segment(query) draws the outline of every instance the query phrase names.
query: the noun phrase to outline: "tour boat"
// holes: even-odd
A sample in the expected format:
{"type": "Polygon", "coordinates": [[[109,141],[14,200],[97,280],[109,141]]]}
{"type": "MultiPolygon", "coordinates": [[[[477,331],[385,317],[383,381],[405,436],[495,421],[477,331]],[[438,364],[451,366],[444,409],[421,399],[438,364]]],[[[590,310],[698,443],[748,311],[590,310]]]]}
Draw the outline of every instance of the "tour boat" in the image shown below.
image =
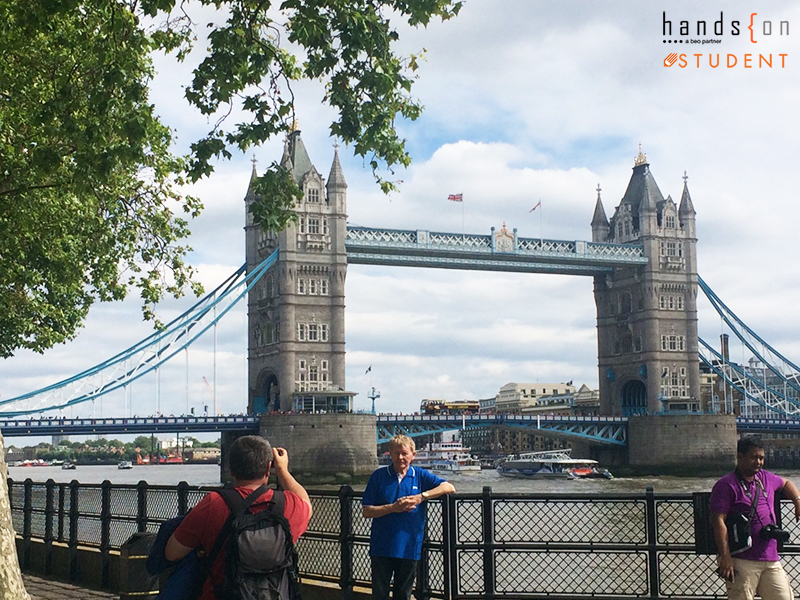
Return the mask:
{"type": "Polygon", "coordinates": [[[470,449],[463,446],[460,441],[452,441],[448,442],[434,443],[417,451],[413,464],[428,470],[455,473],[464,473],[477,472],[481,470],[480,462],[469,453],[470,449]]]}
{"type": "Polygon", "coordinates": [[[119,461],[118,465],[118,469],[132,469],[133,465],[131,461],[123,460],[124,461],[119,461]]]}
{"type": "Polygon", "coordinates": [[[541,451],[511,455],[501,461],[497,468],[499,473],[504,476],[533,479],[568,479],[591,478],[613,478],[608,470],[599,467],[596,460],[571,458],[571,449],[561,449],[563,450],[541,451]]]}
{"type": "Polygon", "coordinates": [[[61,466],[62,470],[72,470],[76,469],[76,464],[72,462],[68,461],[65,461],[61,466]]]}

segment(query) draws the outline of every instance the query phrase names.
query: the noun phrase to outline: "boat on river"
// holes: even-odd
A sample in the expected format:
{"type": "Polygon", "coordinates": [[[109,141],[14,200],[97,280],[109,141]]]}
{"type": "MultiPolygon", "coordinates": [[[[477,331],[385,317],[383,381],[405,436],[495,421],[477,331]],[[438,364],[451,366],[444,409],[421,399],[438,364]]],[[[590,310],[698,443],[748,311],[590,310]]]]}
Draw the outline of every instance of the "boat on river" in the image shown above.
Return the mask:
{"type": "Polygon", "coordinates": [[[590,459],[571,458],[571,449],[560,449],[562,450],[540,451],[511,455],[500,461],[497,470],[502,476],[532,479],[561,479],[602,478],[609,479],[613,477],[608,470],[600,467],[598,462],[590,459]]]}
{"type": "Polygon", "coordinates": [[[75,470],[77,465],[73,462],[69,461],[64,461],[61,466],[62,470],[75,470]]]}
{"type": "Polygon", "coordinates": [[[464,473],[478,472],[482,469],[479,460],[472,456],[468,447],[464,447],[460,441],[449,441],[438,443],[433,443],[424,448],[418,450],[414,459],[414,464],[418,466],[435,472],[464,473]]]}
{"type": "Polygon", "coordinates": [[[119,461],[118,465],[118,469],[132,469],[133,467],[132,461],[124,460],[123,461],[119,461]]]}

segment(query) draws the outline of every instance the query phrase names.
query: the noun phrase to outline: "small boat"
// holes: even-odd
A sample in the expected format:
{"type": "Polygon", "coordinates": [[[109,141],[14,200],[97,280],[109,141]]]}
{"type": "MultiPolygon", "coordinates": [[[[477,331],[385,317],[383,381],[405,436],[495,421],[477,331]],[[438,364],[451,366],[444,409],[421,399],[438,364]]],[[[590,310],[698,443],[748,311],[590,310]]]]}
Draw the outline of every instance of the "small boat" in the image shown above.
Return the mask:
{"type": "Polygon", "coordinates": [[[123,460],[124,461],[119,461],[118,465],[118,469],[132,469],[133,465],[131,461],[123,460]]]}
{"type": "Polygon", "coordinates": [[[470,455],[470,448],[464,447],[460,441],[452,441],[431,444],[417,452],[413,463],[422,468],[433,471],[455,473],[465,473],[478,472],[482,469],[479,460],[470,455]]]}
{"type": "Polygon", "coordinates": [[[583,478],[613,478],[608,470],[599,467],[597,461],[589,459],[579,459],[571,457],[571,449],[563,449],[561,450],[529,452],[516,455],[512,455],[501,461],[497,468],[498,472],[503,476],[534,479],[566,479],[571,480],[583,478]]]}
{"type": "Polygon", "coordinates": [[[72,470],[76,469],[76,464],[72,462],[68,461],[65,461],[61,466],[62,470],[72,470]]]}

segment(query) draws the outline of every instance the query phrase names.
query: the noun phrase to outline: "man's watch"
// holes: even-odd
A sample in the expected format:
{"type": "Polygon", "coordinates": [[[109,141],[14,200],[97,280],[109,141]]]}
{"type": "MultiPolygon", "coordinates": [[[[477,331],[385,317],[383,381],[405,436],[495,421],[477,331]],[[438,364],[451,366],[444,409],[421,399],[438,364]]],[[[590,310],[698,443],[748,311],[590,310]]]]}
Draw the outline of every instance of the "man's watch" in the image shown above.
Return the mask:
{"type": "Polygon", "coordinates": [[[421,495],[422,499],[427,501],[428,499],[428,493],[426,492],[422,492],[421,495]]]}

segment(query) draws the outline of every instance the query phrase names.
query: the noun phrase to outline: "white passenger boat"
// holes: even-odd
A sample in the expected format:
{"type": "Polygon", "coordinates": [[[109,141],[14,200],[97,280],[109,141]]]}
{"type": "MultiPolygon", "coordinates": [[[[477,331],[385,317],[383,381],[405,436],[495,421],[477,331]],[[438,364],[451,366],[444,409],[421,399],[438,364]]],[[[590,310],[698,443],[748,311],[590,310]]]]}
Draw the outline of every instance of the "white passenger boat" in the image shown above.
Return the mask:
{"type": "Polygon", "coordinates": [[[118,465],[118,469],[132,469],[133,465],[131,461],[123,460],[124,461],[119,461],[118,465]]]}
{"type": "Polygon", "coordinates": [[[470,448],[464,447],[460,441],[452,441],[431,444],[417,451],[413,464],[431,471],[458,473],[480,472],[481,468],[479,460],[470,455],[470,448]]]}
{"type": "Polygon", "coordinates": [[[571,458],[571,449],[561,449],[563,450],[541,451],[511,455],[501,461],[497,468],[499,473],[504,476],[533,479],[568,479],[591,478],[612,478],[611,473],[606,469],[600,467],[596,460],[571,458]]]}

